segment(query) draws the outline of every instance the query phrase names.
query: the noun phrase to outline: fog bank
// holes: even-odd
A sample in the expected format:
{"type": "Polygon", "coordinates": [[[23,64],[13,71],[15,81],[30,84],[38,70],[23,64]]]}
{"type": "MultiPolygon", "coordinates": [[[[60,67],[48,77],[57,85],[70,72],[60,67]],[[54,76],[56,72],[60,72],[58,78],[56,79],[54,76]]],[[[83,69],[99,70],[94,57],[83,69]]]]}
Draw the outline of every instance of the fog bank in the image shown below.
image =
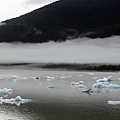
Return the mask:
{"type": "Polygon", "coordinates": [[[107,63],[120,64],[120,37],[118,36],[115,36],[111,37],[103,39],[97,38],[99,39],[95,39],[81,38],[73,40],[69,40],[65,42],[59,43],[50,42],[46,43],[38,44],[26,44],[20,43],[14,44],[4,43],[0,43],[0,63],[20,63],[24,62],[37,63],[79,63],[107,63]]]}

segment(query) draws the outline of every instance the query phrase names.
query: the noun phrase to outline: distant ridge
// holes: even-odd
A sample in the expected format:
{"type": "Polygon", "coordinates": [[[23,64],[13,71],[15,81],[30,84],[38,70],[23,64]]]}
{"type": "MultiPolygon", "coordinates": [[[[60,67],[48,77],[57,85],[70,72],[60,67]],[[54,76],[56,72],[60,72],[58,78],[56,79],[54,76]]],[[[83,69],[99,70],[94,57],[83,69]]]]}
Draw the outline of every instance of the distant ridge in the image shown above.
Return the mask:
{"type": "Polygon", "coordinates": [[[0,42],[16,42],[14,41],[27,42],[38,43],[47,42],[51,40],[56,41],[64,41],[67,39],[71,39],[79,37],[85,37],[96,38],[98,37],[103,38],[108,37],[114,35],[120,35],[120,0],[61,0],[56,2],[55,2],[46,6],[33,11],[27,14],[23,15],[19,17],[4,21],[7,24],[5,25],[0,26],[0,42]]]}

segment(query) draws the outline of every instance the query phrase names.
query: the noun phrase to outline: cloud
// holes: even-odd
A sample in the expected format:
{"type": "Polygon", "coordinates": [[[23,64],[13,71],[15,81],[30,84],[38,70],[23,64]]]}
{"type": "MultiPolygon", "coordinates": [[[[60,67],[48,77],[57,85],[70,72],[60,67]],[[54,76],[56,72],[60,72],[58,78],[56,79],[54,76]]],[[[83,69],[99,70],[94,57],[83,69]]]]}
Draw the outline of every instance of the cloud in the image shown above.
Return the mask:
{"type": "Polygon", "coordinates": [[[111,37],[103,39],[97,38],[99,39],[95,39],[81,38],[77,39],[59,43],[52,42],[36,44],[16,44],[0,43],[0,56],[1,54],[0,60],[1,64],[3,62],[9,63],[10,62],[22,62],[45,63],[69,63],[107,63],[120,64],[120,37],[118,36],[114,36],[112,37],[111,37]]]}
{"type": "Polygon", "coordinates": [[[27,0],[24,2],[28,5],[40,4],[45,5],[51,3],[55,1],[58,1],[56,0],[27,0]]]}

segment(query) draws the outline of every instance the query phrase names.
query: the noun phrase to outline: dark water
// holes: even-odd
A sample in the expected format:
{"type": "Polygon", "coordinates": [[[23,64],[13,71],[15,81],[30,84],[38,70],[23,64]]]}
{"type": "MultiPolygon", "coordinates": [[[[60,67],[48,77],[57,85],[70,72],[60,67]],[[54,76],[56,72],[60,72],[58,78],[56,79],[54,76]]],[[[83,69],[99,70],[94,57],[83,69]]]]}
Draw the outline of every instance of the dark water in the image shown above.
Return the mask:
{"type": "Polygon", "coordinates": [[[67,71],[55,71],[29,70],[5,69],[1,69],[0,72],[0,88],[11,88],[14,92],[7,97],[5,98],[14,98],[19,95],[20,96],[25,99],[30,99],[33,101],[26,103],[22,104],[19,106],[15,105],[17,104],[4,103],[0,105],[0,120],[120,120],[120,105],[109,105],[108,102],[110,100],[120,100],[120,93],[119,89],[112,90],[106,89],[105,89],[101,92],[94,92],[89,94],[85,93],[82,93],[82,89],[77,86],[71,86],[71,82],[75,81],[76,82],[81,81],[79,80],[84,81],[84,85],[88,88],[89,88],[95,83],[96,79],[106,77],[110,75],[111,75],[114,81],[111,83],[116,83],[120,85],[120,74],[119,72],[113,73],[115,72],[92,72],[96,75],[93,76],[89,75],[84,75],[84,74],[89,72],[67,71]],[[37,76],[41,78],[39,79],[32,79],[13,81],[12,78],[13,75],[17,75],[19,77],[28,77],[28,78],[37,76]],[[46,76],[50,75],[56,77],[53,79],[46,79],[46,76]],[[58,76],[65,76],[69,76],[64,79],[62,79],[58,76]],[[55,87],[53,88],[49,88],[47,87],[51,85],[55,87]],[[69,77],[70,74],[73,77],[69,77]]]}

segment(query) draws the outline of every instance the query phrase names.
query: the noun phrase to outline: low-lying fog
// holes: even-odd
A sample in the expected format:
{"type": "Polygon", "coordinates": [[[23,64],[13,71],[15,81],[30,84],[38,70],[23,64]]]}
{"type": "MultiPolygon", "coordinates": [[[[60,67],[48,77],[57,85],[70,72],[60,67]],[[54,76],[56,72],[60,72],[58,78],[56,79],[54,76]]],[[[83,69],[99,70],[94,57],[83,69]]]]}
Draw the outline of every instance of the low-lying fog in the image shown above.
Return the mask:
{"type": "Polygon", "coordinates": [[[120,64],[120,37],[118,36],[114,36],[112,37],[101,39],[100,38],[96,39],[81,38],[73,40],[69,40],[65,42],[59,43],[50,42],[46,43],[38,44],[32,44],[28,43],[26,44],[20,43],[14,44],[4,43],[0,43],[0,63],[6,63],[13,62],[11,63],[23,62],[42,63],[46,62],[51,63],[51,62],[62,63],[60,62],[69,63],[109,63],[120,64]]]}

